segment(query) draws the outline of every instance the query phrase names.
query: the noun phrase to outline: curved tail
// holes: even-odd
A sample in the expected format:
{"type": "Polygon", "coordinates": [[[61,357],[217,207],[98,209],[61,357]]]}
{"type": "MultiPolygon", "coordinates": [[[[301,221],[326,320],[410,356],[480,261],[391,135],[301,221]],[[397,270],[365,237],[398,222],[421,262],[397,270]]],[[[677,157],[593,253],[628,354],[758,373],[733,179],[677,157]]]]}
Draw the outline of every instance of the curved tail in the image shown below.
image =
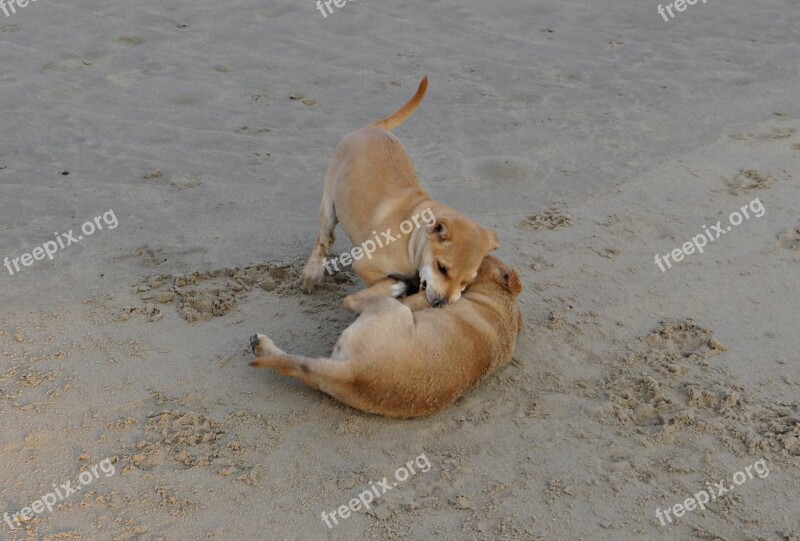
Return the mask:
{"type": "Polygon", "coordinates": [[[417,91],[413,97],[405,104],[391,115],[375,122],[370,125],[390,131],[402,124],[413,112],[423,100],[428,86],[427,74],[420,83],[417,91]]]}

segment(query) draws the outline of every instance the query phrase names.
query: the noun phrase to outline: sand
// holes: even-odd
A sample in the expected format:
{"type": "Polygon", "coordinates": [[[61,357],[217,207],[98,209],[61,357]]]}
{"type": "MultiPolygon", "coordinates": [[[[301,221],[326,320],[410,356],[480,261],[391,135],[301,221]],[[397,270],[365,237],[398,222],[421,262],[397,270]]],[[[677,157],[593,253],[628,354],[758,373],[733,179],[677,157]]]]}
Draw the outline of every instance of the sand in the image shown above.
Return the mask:
{"type": "MultiPolygon", "coordinates": [[[[495,2],[352,2],[324,18],[312,2],[229,0],[103,2],[39,0],[0,20],[0,259],[19,257],[112,209],[119,226],[101,229],[12,275],[0,266],[0,514],[17,512],[106,459],[115,469],[13,530],[0,516],[0,538],[10,540],[381,539],[800,540],[800,336],[797,331],[800,252],[800,29],[800,13],[794,0],[701,2],[665,23],[652,3],[499,0],[495,2]],[[355,316],[341,309],[341,298],[361,286],[353,273],[339,274],[312,296],[300,293],[296,278],[312,245],[324,171],[341,136],[392,111],[410,97],[424,73],[431,79],[426,101],[396,133],[410,153],[426,190],[500,234],[498,256],[520,272],[525,329],[512,360],[443,413],[405,422],[362,414],[300,384],[247,366],[249,335],[262,332],[291,352],[323,356],[355,316]],[[424,452],[431,465],[330,529],[320,519],[424,452]],[[762,458],[770,471],[662,526],[656,515],[718,481],[727,480],[762,458]],[[653,258],[670,253],[758,198],[764,209],[662,272],[653,258]]],[[[336,251],[351,247],[340,233],[336,251]]]]}

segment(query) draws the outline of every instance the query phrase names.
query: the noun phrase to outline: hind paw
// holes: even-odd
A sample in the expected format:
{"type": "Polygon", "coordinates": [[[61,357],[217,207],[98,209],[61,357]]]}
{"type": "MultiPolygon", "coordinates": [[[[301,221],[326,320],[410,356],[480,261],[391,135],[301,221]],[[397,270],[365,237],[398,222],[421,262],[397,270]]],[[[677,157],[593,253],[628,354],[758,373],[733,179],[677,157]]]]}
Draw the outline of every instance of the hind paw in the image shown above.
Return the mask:
{"type": "Polygon", "coordinates": [[[263,356],[272,353],[280,352],[281,350],[276,346],[274,342],[265,335],[261,334],[255,334],[250,337],[250,347],[253,353],[258,356],[263,356]]]}

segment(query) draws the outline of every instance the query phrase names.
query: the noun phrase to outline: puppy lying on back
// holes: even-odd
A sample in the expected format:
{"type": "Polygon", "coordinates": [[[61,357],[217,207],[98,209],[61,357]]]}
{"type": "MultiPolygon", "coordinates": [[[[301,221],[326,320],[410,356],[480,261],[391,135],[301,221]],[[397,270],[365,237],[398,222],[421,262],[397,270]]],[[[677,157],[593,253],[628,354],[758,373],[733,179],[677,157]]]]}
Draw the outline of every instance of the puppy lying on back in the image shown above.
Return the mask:
{"type": "Polygon", "coordinates": [[[392,297],[368,297],[353,307],[362,315],[340,335],[330,358],[311,358],[289,354],[280,349],[267,337],[261,334],[252,336],[250,345],[257,358],[250,362],[250,366],[273,369],[281,375],[295,377],[308,386],[322,391],[353,407],[367,412],[394,417],[413,417],[431,414],[451,404],[489,372],[508,361],[514,349],[517,335],[522,329],[521,315],[516,299],[522,288],[517,273],[494,257],[488,255],[483,261],[474,280],[465,291],[461,301],[438,309],[426,309],[415,312],[392,297]]]}

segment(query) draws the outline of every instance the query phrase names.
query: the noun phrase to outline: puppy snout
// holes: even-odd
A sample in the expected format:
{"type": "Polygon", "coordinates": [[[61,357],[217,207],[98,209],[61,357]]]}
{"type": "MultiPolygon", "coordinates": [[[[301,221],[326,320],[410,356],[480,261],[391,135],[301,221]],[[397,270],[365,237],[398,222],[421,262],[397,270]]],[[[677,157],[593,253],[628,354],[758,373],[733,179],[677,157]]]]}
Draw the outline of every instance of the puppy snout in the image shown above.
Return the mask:
{"type": "Polygon", "coordinates": [[[443,306],[447,304],[447,298],[440,295],[437,291],[431,287],[425,289],[425,294],[429,304],[434,307],[438,308],[443,306]]]}

